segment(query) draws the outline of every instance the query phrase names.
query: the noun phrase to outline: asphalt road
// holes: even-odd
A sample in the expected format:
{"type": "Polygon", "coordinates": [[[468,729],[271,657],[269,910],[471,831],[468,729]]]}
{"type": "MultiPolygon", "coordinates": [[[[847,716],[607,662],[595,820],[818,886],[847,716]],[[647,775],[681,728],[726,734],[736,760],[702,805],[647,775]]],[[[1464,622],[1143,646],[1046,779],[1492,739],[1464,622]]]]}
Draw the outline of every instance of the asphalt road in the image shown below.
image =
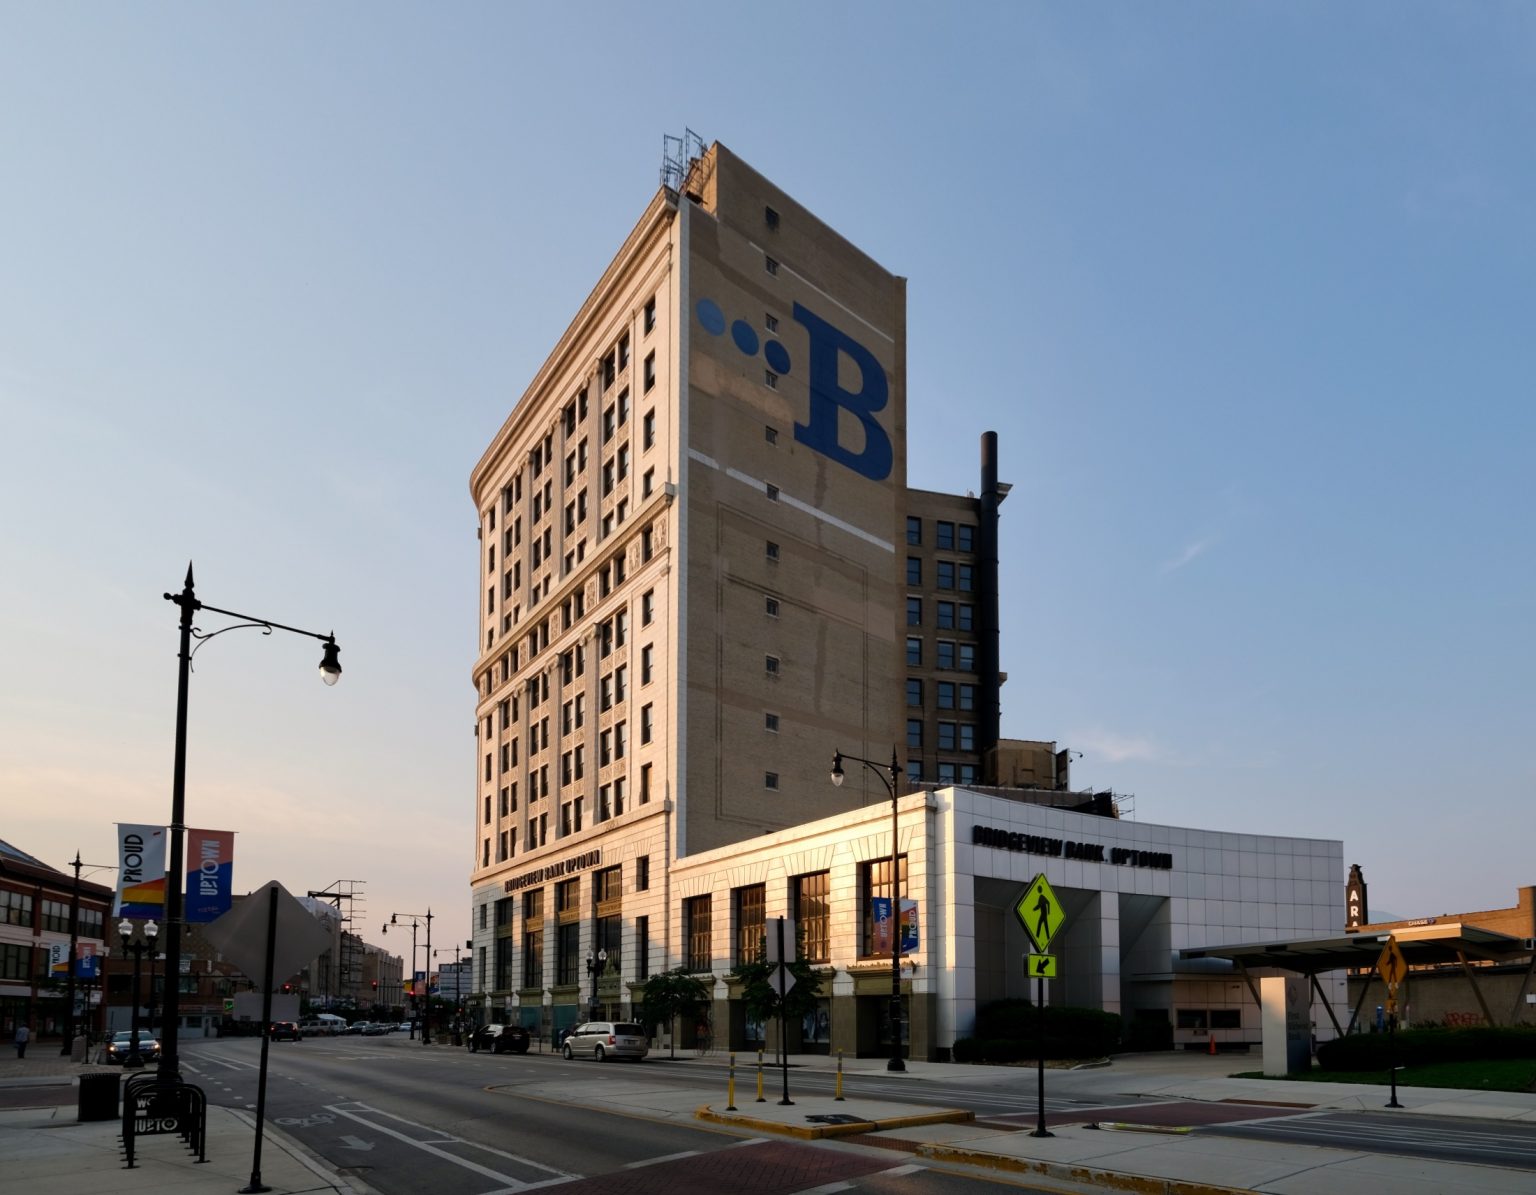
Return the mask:
{"type": "MultiPolygon", "coordinates": [[[[777,1195],[807,1191],[850,1190],[892,1195],[958,1195],[996,1186],[995,1178],[967,1175],[917,1162],[909,1153],[837,1142],[803,1142],[745,1136],[705,1125],[635,1116],[587,1107],[584,1099],[605,1084],[692,1086],[722,1075],[718,1069],[682,1072],[667,1063],[607,1064],[414,1048],[389,1040],[339,1038],[270,1044],[266,1119],[342,1171],[356,1176],[382,1195],[418,1195],[423,1189],[480,1195],[555,1186],[574,1195],[777,1195]]],[[[212,1102],[248,1109],[256,1105],[259,1041],[232,1038],[183,1048],[187,1078],[203,1087],[212,1102]]]]}

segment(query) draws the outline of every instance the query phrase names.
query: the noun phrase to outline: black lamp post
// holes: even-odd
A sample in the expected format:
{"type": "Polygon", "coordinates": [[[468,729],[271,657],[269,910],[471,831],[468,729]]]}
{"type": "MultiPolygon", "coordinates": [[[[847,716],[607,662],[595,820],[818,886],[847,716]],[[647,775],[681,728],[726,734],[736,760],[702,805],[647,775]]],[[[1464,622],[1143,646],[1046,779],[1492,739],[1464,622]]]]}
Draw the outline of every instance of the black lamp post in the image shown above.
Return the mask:
{"type": "MultiPolygon", "coordinates": [[[[135,926],[131,920],[124,918],[117,926],[125,955],[131,951],[134,961],[132,979],[130,1039],[129,1053],[122,1064],[127,1068],[141,1068],[144,1064],[140,1049],[139,999],[141,983],[141,964],[145,946],[135,935],[135,926]]],[[[153,939],[152,921],[144,926],[145,935],[153,939]]]]}
{"type": "Polygon", "coordinates": [[[405,913],[392,913],[388,924],[384,926],[382,931],[385,935],[390,925],[403,924],[398,922],[397,918],[404,917],[409,918],[412,931],[412,950],[410,968],[412,975],[412,987],[418,1014],[421,1020],[423,1044],[430,1044],[430,974],[424,976],[427,988],[425,1003],[420,994],[415,994],[414,975],[417,953],[417,939],[418,917],[425,921],[427,957],[429,961],[428,972],[430,971],[431,949],[431,922],[434,916],[429,909],[425,914],[405,913]],[[421,1015],[424,1007],[426,1015],[421,1015]]]}
{"type": "Polygon", "coordinates": [[[63,1038],[60,1053],[67,1056],[72,1053],[75,1030],[76,971],[77,967],[80,884],[80,873],[83,865],[78,851],[72,864],[74,875],[69,919],[70,941],[66,972],[66,1006],[63,1038]]]}
{"type": "Polygon", "coordinates": [[[149,981],[146,1005],[146,1031],[150,1037],[155,1037],[155,987],[157,951],[154,949],[160,927],[152,920],[144,925],[143,930],[146,941],[144,948],[149,958],[149,981]]]}
{"type": "Polygon", "coordinates": [[[590,1010],[589,1019],[596,1019],[599,1009],[598,986],[599,978],[606,968],[608,958],[606,949],[598,949],[595,954],[589,952],[586,961],[586,967],[591,980],[590,1010]]]}
{"type": "Polygon", "coordinates": [[[891,867],[891,990],[892,1054],[887,1066],[888,1071],[900,1072],[906,1069],[901,1053],[900,928],[899,844],[898,835],[898,794],[899,762],[894,749],[886,776],[886,765],[858,757],[848,756],[835,751],[830,777],[834,786],[841,786],[845,776],[842,765],[844,760],[861,764],[883,780],[890,796],[892,818],[891,867]]]}
{"type": "Polygon", "coordinates": [[[322,680],[332,686],[340,679],[339,649],[333,634],[321,634],[207,605],[196,599],[192,566],[190,562],[180,594],[164,593],[164,598],[180,607],[178,688],[173,769],[172,817],[170,823],[165,915],[166,937],[166,975],[179,977],[177,982],[168,983],[163,1008],[164,1032],[157,1079],[160,1084],[180,1084],[178,1049],[180,949],[183,912],[186,753],[189,682],[194,638],[204,642],[231,629],[261,628],[266,635],[277,629],[320,640],[325,644],[319,668],[322,680]],[[193,626],[194,613],[201,610],[240,620],[237,624],[206,634],[193,626]]]}

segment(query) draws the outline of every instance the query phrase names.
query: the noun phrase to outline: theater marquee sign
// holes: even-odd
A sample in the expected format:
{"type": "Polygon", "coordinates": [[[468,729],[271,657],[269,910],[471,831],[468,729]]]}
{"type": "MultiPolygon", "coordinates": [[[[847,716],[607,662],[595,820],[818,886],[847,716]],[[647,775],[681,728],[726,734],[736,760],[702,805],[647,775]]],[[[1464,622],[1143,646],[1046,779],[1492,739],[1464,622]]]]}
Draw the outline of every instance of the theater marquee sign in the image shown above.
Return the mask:
{"type": "Polygon", "coordinates": [[[1009,851],[1115,865],[1170,870],[1174,867],[1171,853],[1116,847],[1107,849],[1103,844],[1074,841],[1009,831],[977,824],[972,828],[972,843],[1009,851]]]}

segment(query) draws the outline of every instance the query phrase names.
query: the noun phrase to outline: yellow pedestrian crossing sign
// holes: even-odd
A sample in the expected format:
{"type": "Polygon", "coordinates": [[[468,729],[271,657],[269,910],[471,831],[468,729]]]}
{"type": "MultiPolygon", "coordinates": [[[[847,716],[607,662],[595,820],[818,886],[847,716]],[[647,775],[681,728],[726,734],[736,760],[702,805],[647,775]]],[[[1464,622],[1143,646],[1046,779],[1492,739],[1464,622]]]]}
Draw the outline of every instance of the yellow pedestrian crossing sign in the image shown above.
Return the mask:
{"type": "Polygon", "coordinates": [[[1027,957],[1028,963],[1028,977],[1055,978],[1057,974],[1057,959],[1055,955],[1030,953],[1027,957]]]}
{"type": "Polygon", "coordinates": [[[1377,961],[1377,970],[1388,991],[1389,997],[1395,999],[1397,987],[1405,977],[1407,972],[1406,961],[1396,938],[1390,936],[1377,961]]]}
{"type": "Polygon", "coordinates": [[[1036,876],[1015,906],[1015,913],[1037,950],[1044,954],[1064,921],[1064,916],[1059,902],[1042,872],[1036,876]]]}

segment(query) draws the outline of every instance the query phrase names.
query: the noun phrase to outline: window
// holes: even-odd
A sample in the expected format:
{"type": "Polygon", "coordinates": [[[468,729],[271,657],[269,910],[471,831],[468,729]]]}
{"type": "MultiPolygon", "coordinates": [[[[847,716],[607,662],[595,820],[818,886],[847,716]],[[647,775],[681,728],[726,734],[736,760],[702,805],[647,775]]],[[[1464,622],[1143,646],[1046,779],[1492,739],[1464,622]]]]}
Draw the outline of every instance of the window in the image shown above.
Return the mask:
{"type": "Polygon", "coordinates": [[[956,643],[951,640],[939,640],[937,644],[936,665],[939,669],[948,670],[954,670],[956,661],[956,643]]]}
{"type": "Polygon", "coordinates": [[[764,785],[766,789],[777,791],[779,788],[779,775],[777,772],[769,771],[764,773],[764,785]]]}
{"type": "Polygon", "coordinates": [[[636,981],[644,981],[650,977],[649,958],[649,915],[637,917],[635,927],[636,959],[637,963],[634,977],[636,981]]]}
{"type": "Polygon", "coordinates": [[[656,300],[653,298],[646,302],[643,311],[643,332],[648,333],[654,330],[656,321],[656,300]]]}
{"type": "Polygon", "coordinates": [[[921,626],[922,620],[922,598],[910,596],[906,600],[906,626],[921,626]]]}
{"type": "Polygon", "coordinates": [[[952,784],[956,782],[957,778],[957,773],[956,764],[952,762],[940,762],[938,765],[938,776],[939,782],[946,784],[952,784]]]}
{"type": "MultiPolygon", "coordinates": [[[[887,858],[860,864],[859,891],[859,907],[862,911],[862,931],[860,947],[861,956],[871,956],[876,954],[876,948],[871,900],[878,898],[890,899],[895,895],[891,881],[891,859],[887,858]]],[[[900,856],[898,862],[896,889],[903,893],[907,893],[907,856],[900,856]]],[[[895,942],[877,953],[887,958],[895,942]]]]}
{"type": "Polygon", "coordinates": [[[947,521],[937,521],[936,526],[936,546],[943,550],[953,550],[955,545],[955,523],[947,521]]]}
{"type": "Polygon", "coordinates": [[[770,388],[777,389],[778,379],[778,374],[770,370],[765,370],[765,384],[770,388]]]}
{"type": "Polygon", "coordinates": [[[922,540],[921,530],[922,526],[921,518],[909,515],[906,520],[906,541],[908,545],[916,546],[921,544],[922,540]]]}
{"type": "Polygon", "coordinates": [[[641,744],[650,744],[653,739],[653,707],[650,703],[641,708],[640,723],[641,744]]]}
{"type": "Polygon", "coordinates": [[[652,766],[649,762],[642,765],[640,773],[640,795],[639,800],[642,805],[650,802],[652,788],[652,766]]]}
{"type": "Polygon", "coordinates": [[[770,445],[776,445],[778,432],[777,429],[771,426],[765,426],[765,441],[770,445]]]}
{"type": "Polygon", "coordinates": [[[976,649],[974,644],[962,643],[958,646],[958,666],[960,670],[971,672],[976,670],[975,654],[976,649]]]}
{"type": "Polygon", "coordinates": [[[36,978],[32,964],[33,948],[29,945],[5,944],[0,946],[0,979],[30,982],[36,978]]]}
{"type": "Polygon", "coordinates": [[[654,656],[654,647],[650,643],[642,647],[640,666],[640,678],[642,686],[650,684],[653,678],[654,656]]]}
{"type": "Polygon", "coordinates": [[[766,544],[766,556],[769,561],[778,561],[780,558],[780,547],[776,542],[768,541],[766,544]]]}
{"type": "MultiPolygon", "coordinates": [[[[917,636],[908,636],[906,640],[906,662],[908,666],[922,666],[922,638],[917,636]]],[[[940,647],[944,647],[941,642],[940,647]]]]}
{"type": "Polygon", "coordinates": [[[959,709],[969,711],[975,710],[975,700],[976,686],[972,684],[962,684],[958,686],[959,698],[959,709]]]}
{"type": "Polygon", "coordinates": [[[766,331],[773,332],[778,330],[778,318],[770,313],[765,313],[764,322],[766,331]]]}
{"type": "Polygon", "coordinates": [[[712,966],[711,919],[711,895],[703,895],[685,899],[683,911],[683,932],[686,954],[684,963],[688,970],[694,972],[709,972],[712,966]]]}
{"type": "Polygon", "coordinates": [[[975,724],[963,723],[958,726],[959,736],[959,749],[968,752],[975,752],[975,724]]]}
{"type": "Polygon", "coordinates": [[[649,856],[639,856],[635,861],[636,891],[648,891],[650,886],[650,877],[649,856]]]}
{"type": "Polygon", "coordinates": [[[654,388],[656,381],[655,352],[651,351],[645,358],[643,370],[643,383],[644,391],[648,392],[654,388]]]}
{"type": "Polygon", "coordinates": [[[778,657],[773,655],[767,655],[765,658],[765,671],[770,675],[778,675],[780,670],[780,661],[778,657]]]}
{"type": "Polygon", "coordinates": [[[778,733],[780,726],[779,714],[770,712],[765,714],[765,730],[772,733],[778,733]]]}
{"type": "Polygon", "coordinates": [[[738,966],[757,962],[763,957],[766,925],[766,887],[763,883],[736,888],[733,893],[735,932],[734,963],[738,966]]]}
{"type": "Polygon", "coordinates": [[[956,724],[952,722],[940,721],[938,725],[938,749],[946,751],[954,751],[957,745],[956,724]]]}
{"type": "Polygon", "coordinates": [[[779,268],[779,262],[770,256],[765,256],[765,270],[771,275],[777,275],[779,268]]]}
{"type": "Polygon", "coordinates": [[[767,616],[776,618],[779,616],[780,606],[779,599],[772,597],[765,597],[765,612],[767,616]]]}
{"type": "Polygon", "coordinates": [[[765,223],[770,230],[775,230],[778,228],[780,221],[779,213],[772,206],[765,206],[764,213],[765,223]]]}
{"type": "Polygon", "coordinates": [[[779,488],[775,485],[771,483],[766,483],[765,492],[768,500],[776,502],[779,500],[779,488]]]}
{"type": "Polygon", "coordinates": [[[936,566],[937,577],[936,582],[938,588],[942,590],[953,590],[955,586],[955,564],[951,561],[937,561],[936,566]]]}
{"type": "Polygon", "coordinates": [[[967,603],[960,603],[957,607],[957,628],[964,631],[972,631],[974,627],[974,606],[967,603]]]}
{"type": "Polygon", "coordinates": [[[939,629],[954,629],[956,622],[956,603],[949,601],[938,601],[937,606],[937,619],[936,624],[939,629]]]}
{"type": "Polygon", "coordinates": [[[906,745],[911,749],[921,749],[923,745],[923,723],[921,719],[909,717],[906,721],[906,745]]]}
{"type": "Polygon", "coordinates": [[[642,496],[647,497],[653,492],[654,484],[655,468],[645,470],[642,480],[642,496]]]}
{"type": "Polygon", "coordinates": [[[655,431],[656,423],[654,410],[644,416],[642,427],[642,450],[648,450],[653,447],[655,439],[655,431]]]}
{"type": "Polygon", "coordinates": [[[955,682],[940,681],[937,685],[937,706],[941,709],[952,709],[956,708],[955,682]]]}
{"type": "Polygon", "coordinates": [[[908,707],[920,708],[923,704],[923,683],[920,679],[908,678],[906,682],[906,703],[908,707]]]}
{"type": "Polygon", "coordinates": [[[906,567],[906,583],[911,586],[920,586],[922,582],[922,563],[921,558],[908,556],[906,567]]]}
{"type": "Polygon", "coordinates": [[[648,625],[652,622],[654,615],[654,590],[648,590],[641,596],[641,619],[642,625],[648,625]]]}
{"type": "Polygon", "coordinates": [[[827,963],[830,959],[830,875],[826,870],[796,877],[794,881],[794,905],[796,926],[801,936],[800,948],[802,959],[812,963],[827,963]]]}
{"type": "Polygon", "coordinates": [[[957,546],[960,551],[972,553],[975,549],[975,527],[971,525],[961,524],[957,528],[957,546]]]}
{"type": "Polygon", "coordinates": [[[974,567],[969,564],[961,564],[957,566],[958,576],[958,582],[957,587],[960,591],[969,593],[974,591],[974,567]]]}
{"type": "Polygon", "coordinates": [[[523,987],[542,987],[544,980],[543,951],[544,919],[544,894],[542,890],[524,894],[523,900],[523,987]]]}

